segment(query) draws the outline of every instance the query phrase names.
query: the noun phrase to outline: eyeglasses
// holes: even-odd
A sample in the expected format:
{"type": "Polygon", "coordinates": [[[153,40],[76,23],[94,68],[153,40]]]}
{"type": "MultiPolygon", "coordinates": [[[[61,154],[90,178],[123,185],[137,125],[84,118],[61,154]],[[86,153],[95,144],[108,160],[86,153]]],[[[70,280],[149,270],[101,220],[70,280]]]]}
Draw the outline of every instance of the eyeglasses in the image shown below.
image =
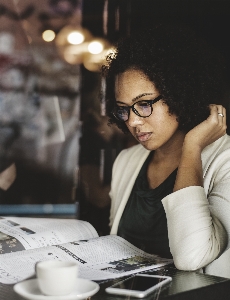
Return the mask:
{"type": "Polygon", "coordinates": [[[145,118],[150,116],[151,115],[153,110],[152,105],[161,99],[162,99],[162,96],[160,94],[158,97],[152,100],[142,100],[137,102],[130,106],[122,106],[116,105],[112,113],[119,121],[126,122],[129,118],[130,113],[130,109],[132,109],[132,110],[137,116],[145,118]]]}

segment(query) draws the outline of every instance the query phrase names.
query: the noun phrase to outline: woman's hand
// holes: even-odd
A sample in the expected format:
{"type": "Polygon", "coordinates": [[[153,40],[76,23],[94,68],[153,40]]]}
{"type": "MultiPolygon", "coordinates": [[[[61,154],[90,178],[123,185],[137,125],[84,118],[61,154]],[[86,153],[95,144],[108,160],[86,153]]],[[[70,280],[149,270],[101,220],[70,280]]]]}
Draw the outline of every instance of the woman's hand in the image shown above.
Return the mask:
{"type": "Polygon", "coordinates": [[[191,186],[203,186],[203,173],[201,157],[201,153],[204,148],[214,142],[221,137],[226,133],[226,111],[224,107],[220,105],[210,105],[210,113],[209,117],[186,134],[183,145],[181,159],[178,168],[177,176],[174,187],[174,192],[183,188],[191,186]]]}
{"type": "Polygon", "coordinates": [[[210,105],[210,114],[208,118],[188,132],[185,137],[184,144],[189,144],[189,147],[193,148],[195,147],[199,147],[201,152],[206,146],[207,146],[215,141],[221,137],[226,133],[227,126],[226,125],[226,109],[221,105],[210,105]]]}

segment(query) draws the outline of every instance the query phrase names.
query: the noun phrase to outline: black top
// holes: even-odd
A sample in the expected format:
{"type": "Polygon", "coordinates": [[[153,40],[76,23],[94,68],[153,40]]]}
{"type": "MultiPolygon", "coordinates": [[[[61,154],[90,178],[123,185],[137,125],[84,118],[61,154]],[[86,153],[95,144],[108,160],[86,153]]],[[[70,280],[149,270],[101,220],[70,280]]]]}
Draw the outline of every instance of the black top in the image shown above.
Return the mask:
{"type": "Polygon", "coordinates": [[[147,177],[147,168],[153,152],[152,151],[143,165],[136,180],[124,211],[119,224],[118,231],[118,235],[124,238],[137,247],[149,253],[159,255],[165,258],[172,258],[169,247],[167,224],[166,215],[161,201],[164,197],[173,192],[173,189],[176,177],[177,169],[172,172],[164,182],[154,189],[149,188],[147,177]]]}

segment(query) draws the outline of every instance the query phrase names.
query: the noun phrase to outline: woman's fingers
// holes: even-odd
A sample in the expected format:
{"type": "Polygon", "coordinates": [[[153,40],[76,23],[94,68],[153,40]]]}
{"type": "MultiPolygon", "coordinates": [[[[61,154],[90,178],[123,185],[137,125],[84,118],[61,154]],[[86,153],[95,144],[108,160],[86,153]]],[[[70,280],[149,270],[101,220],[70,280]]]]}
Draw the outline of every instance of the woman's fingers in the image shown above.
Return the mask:
{"type": "Polygon", "coordinates": [[[220,126],[225,132],[226,130],[226,109],[221,105],[210,105],[210,117],[215,119],[216,121],[218,126],[220,126]]]}
{"type": "Polygon", "coordinates": [[[226,110],[223,106],[219,105],[212,105],[214,104],[210,105],[210,114],[208,118],[206,120],[199,124],[186,134],[186,143],[188,143],[193,146],[194,145],[199,146],[200,149],[203,149],[208,145],[212,143],[222,136],[226,133],[227,126],[226,125],[226,110]]]}
{"type": "Polygon", "coordinates": [[[226,109],[224,107],[220,106],[218,106],[218,110],[217,115],[218,113],[218,119],[220,123],[225,124],[226,124],[226,109]]]}

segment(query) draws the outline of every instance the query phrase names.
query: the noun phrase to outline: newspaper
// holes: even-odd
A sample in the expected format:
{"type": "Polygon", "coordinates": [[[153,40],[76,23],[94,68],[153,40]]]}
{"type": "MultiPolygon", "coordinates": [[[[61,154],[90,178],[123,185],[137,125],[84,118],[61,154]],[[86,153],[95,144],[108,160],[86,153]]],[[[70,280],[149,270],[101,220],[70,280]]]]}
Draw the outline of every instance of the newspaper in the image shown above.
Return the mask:
{"type": "Polygon", "coordinates": [[[18,251],[44,247],[84,239],[88,239],[98,237],[97,232],[91,224],[87,222],[74,219],[63,219],[41,218],[10,217],[0,217],[0,254],[3,254],[18,251]]]}
{"type": "Polygon", "coordinates": [[[55,260],[68,260],[77,261],[79,266],[79,277],[96,281],[112,279],[163,266],[174,262],[170,259],[159,258],[159,256],[146,253],[131,244],[119,236],[113,235],[103,236],[99,237],[92,225],[84,221],[76,220],[51,219],[29,218],[7,218],[0,218],[0,259],[0,282],[6,284],[12,284],[26,279],[35,275],[35,266],[36,262],[50,259],[55,260]],[[20,245],[23,245],[23,250],[20,245]]]}

